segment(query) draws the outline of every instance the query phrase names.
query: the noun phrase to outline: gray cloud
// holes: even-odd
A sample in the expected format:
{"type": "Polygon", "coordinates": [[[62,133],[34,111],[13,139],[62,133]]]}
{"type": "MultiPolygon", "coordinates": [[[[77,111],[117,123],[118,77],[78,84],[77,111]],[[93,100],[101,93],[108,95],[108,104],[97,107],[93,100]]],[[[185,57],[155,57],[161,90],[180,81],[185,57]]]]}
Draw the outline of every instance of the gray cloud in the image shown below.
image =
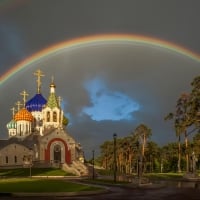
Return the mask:
{"type": "MultiPolygon", "coordinates": [[[[171,51],[161,48],[157,48],[147,45],[138,47],[134,42],[127,44],[115,44],[114,46],[109,44],[97,45],[94,49],[94,45],[89,46],[85,45],[75,49],[69,49],[40,60],[28,66],[23,70],[12,77],[0,88],[1,92],[1,103],[2,113],[6,114],[1,116],[1,135],[6,137],[5,125],[11,118],[11,113],[10,109],[16,101],[20,99],[19,93],[24,89],[28,91],[30,98],[36,93],[36,84],[33,72],[39,68],[44,72],[45,76],[43,79],[42,90],[43,95],[47,98],[49,93],[49,86],[51,79],[54,74],[56,86],[56,94],[62,97],[65,102],[65,113],[70,113],[71,123],[68,128],[70,134],[74,136],[90,152],[91,149],[98,151],[98,147],[103,141],[112,139],[112,135],[115,131],[121,137],[129,135],[139,123],[146,123],[152,130],[153,134],[152,138],[156,143],[162,144],[175,139],[175,135],[171,123],[164,121],[164,117],[168,112],[173,111],[176,101],[180,93],[184,91],[190,91],[190,83],[194,77],[200,73],[199,63],[196,61],[171,51]],[[119,121],[105,120],[98,122],[83,114],[82,111],[85,107],[91,106],[91,97],[84,86],[86,81],[91,81],[94,77],[98,77],[102,78],[110,91],[117,91],[126,95],[140,104],[140,109],[133,113],[133,119],[129,120],[123,119],[119,121]]],[[[107,111],[105,107],[102,113],[107,111]]]]}
{"type": "MultiPolygon", "coordinates": [[[[112,139],[113,132],[117,132],[120,137],[128,134],[140,123],[146,123],[153,131],[152,139],[161,144],[174,139],[174,135],[171,122],[163,122],[163,116],[174,108],[176,100],[181,92],[190,90],[190,83],[195,76],[199,75],[200,70],[198,62],[169,50],[147,45],[114,43],[101,45],[82,46],[78,48],[72,48],[36,62],[32,64],[13,76],[0,87],[0,106],[1,110],[0,121],[0,130],[1,138],[7,138],[5,125],[12,118],[10,109],[20,97],[19,93],[26,88],[32,98],[36,91],[36,83],[32,73],[39,68],[45,72],[42,90],[43,95],[47,98],[49,90],[48,86],[53,74],[57,85],[56,93],[64,99],[65,104],[64,108],[66,113],[70,114],[71,124],[68,128],[70,133],[85,146],[89,153],[105,140],[112,139]],[[92,103],[89,93],[84,88],[85,81],[92,80],[95,76],[104,80],[110,91],[117,91],[129,97],[140,104],[141,108],[136,112],[132,113],[134,121],[121,120],[119,124],[110,120],[98,122],[83,114],[79,117],[84,107],[90,107],[92,103]]],[[[11,8],[7,6],[0,5],[1,16],[0,25],[0,45],[1,49],[0,62],[0,74],[10,69],[18,62],[36,52],[56,43],[83,36],[107,33],[125,33],[151,36],[178,44],[194,51],[200,52],[200,29],[198,25],[200,16],[199,8],[200,1],[193,1],[182,0],[166,1],[154,0],[150,1],[142,0],[138,1],[132,0],[86,0],[82,1],[72,0],[42,0],[31,0],[11,8]]]]}

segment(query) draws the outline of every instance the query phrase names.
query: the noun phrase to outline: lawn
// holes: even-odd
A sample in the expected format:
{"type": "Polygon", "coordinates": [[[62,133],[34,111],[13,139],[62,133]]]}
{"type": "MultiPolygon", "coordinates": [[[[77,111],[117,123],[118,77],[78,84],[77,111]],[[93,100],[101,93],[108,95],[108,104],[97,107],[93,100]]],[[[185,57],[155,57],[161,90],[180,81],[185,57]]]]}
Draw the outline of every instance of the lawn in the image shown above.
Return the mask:
{"type": "MultiPolygon", "coordinates": [[[[31,175],[34,176],[73,176],[74,174],[63,171],[65,170],[50,168],[32,168],[31,171],[31,175]]],[[[17,168],[15,169],[0,169],[0,176],[13,177],[19,177],[30,176],[30,168],[17,168]]]]}
{"type": "Polygon", "coordinates": [[[42,193],[57,192],[72,192],[89,191],[100,190],[101,188],[77,183],[71,182],[64,180],[47,179],[27,178],[11,178],[7,179],[0,179],[0,192],[7,193],[15,193],[19,192],[30,193],[39,193],[44,192],[42,193]]]}
{"type": "Polygon", "coordinates": [[[183,177],[183,173],[148,173],[144,174],[144,176],[152,180],[156,179],[159,180],[177,180],[182,178],[183,177]]]}

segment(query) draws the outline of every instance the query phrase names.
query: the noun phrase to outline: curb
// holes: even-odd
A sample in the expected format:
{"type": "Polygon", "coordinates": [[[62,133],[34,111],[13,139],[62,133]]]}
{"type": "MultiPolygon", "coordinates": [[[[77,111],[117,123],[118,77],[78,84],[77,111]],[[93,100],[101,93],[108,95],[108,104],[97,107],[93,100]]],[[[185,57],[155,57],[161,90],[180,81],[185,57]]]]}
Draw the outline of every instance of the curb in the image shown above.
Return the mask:
{"type": "Polygon", "coordinates": [[[88,191],[72,192],[60,192],[44,193],[10,193],[9,192],[10,196],[15,197],[43,197],[53,196],[54,197],[59,196],[57,197],[62,197],[66,196],[64,197],[77,196],[82,196],[95,195],[108,193],[110,191],[107,189],[101,189],[103,190],[95,191],[88,191]]]}
{"type": "Polygon", "coordinates": [[[12,195],[12,193],[6,192],[0,192],[0,197],[11,197],[12,195]]]}

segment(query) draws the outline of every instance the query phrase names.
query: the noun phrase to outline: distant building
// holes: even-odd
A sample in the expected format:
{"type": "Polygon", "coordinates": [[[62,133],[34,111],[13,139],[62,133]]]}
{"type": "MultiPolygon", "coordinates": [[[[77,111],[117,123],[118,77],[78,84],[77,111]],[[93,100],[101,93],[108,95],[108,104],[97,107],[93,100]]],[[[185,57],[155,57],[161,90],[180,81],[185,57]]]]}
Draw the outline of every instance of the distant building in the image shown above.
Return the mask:
{"type": "Polygon", "coordinates": [[[66,120],[61,105],[61,98],[57,97],[55,92],[56,86],[53,79],[50,85],[50,92],[47,100],[44,98],[41,92],[41,77],[44,76],[40,70],[38,70],[33,74],[37,76],[37,93],[30,100],[25,100],[28,95],[25,90],[21,94],[23,98],[23,105],[18,101],[16,104],[18,109],[12,108],[13,116],[11,120],[7,125],[9,139],[5,140],[0,140],[0,168],[13,168],[27,166],[31,164],[36,167],[61,167],[66,170],[73,172],[80,175],[87,173],[87,169],[84,164],[83,152],[80,143],[77,143],[74,139],[66,130],[64,123],[66,120]]]}

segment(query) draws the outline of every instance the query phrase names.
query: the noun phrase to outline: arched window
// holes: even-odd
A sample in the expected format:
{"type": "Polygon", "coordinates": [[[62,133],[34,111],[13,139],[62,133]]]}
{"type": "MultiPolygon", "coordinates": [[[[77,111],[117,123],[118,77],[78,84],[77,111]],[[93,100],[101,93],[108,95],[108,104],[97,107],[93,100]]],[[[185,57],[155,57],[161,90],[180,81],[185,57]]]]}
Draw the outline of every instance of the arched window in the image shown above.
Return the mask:
{"type": "Polygon", "coordinates": [[[47,122],[50,122],[50,112],[48,110],[47,115],[47,122]]]}
{"type": "Polygon", "coordinates": [[[28,127],[28,124],[26,124],[26,133],[27,135],[29,131],[28,127]]]}
{"type": "Polygon", "coordinates": [[[14,156],[14,162],[17,163],[17,156],[14,156]]]}
{"type": "Polygon", "coordinates": [[[22,129],[22,124],[20,124],[20,130],[19,134],[21,137],[22,129]]]}
{"type": "Polygon", "coordinates": [[[61,146],[57,144],[54,146],[54,162],[59,163],[61,162],[61,146]]]}
{"type": "Polygon", "coordinates": [[[8,163],[8,156],[6,156],[6,163],[8,163]]]}
{"type": "Polygon", "coordinates": [[[54,110],[53,115],[53,122],[57,122],[57,114],[54,110]]]}

